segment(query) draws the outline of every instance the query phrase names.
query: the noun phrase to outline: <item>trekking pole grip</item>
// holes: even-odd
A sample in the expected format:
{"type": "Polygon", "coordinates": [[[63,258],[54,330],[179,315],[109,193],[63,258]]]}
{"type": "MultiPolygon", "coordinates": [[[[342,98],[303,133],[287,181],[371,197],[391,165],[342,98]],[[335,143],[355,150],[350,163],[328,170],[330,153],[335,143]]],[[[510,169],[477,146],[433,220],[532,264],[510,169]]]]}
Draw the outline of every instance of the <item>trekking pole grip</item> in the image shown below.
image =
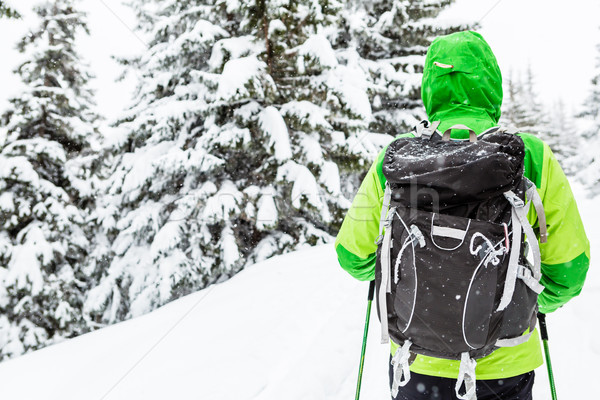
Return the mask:
{"type": "Polygon", "coordinates": [[[368,300],[371,301],[374,299],[375,285],[375,280],[371,280],[373,281],[370,281],[368,292],[368,300]]]}
{"type": "Polygon", "coordinates": [[[548,334],[546,320],[546,315],[540,312],[538,312],[537,317],[539,322],[541,339],[547,341],[548,339],[548,334]]]}
{"type": "Polygon", "coordinates": [[[537,317],[539,322],[540,328],[540,334],[542,341],[546,358],[547,369],[550,386],[551,394],[553,400],[557,400],[556,386],[552,366],[548,342],[548,334],[546,320],[546,315],[538,311],[537,317]]]}

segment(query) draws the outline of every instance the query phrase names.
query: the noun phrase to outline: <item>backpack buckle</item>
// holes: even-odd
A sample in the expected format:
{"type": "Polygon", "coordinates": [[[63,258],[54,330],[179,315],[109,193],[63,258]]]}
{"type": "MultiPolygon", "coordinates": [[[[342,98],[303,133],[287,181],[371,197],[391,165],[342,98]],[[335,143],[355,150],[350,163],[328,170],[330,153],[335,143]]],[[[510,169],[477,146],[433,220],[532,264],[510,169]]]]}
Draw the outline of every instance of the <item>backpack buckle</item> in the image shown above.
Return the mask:
{"type": "Polygon", "coordinates": [[[442,121],[436,121],[431,123],[427,120],[423,120],[417,125],[416,130],[415,137],[421,137],[426,139],[430,139],[435,133],[437,129],[441,122],[442,121]]]}
{"type": "Polygon", "coordinates": [[[520,198],[512,191],[508,191],[504,193],[505,197],[513,207],[518,208],[522,208],[525,206],[525,202],[520,198]]]}

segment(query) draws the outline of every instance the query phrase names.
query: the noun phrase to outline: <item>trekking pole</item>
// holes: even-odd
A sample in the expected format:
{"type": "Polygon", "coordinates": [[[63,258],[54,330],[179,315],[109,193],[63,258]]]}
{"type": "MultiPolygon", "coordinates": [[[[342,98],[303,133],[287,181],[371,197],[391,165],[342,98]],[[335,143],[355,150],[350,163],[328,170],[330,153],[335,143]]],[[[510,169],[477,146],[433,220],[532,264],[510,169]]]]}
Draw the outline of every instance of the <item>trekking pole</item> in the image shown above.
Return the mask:
{"type": "Polygon", "coordinates": [[[557,400],[557,396],[550,355],[549,351],[547,326],[546,323],[545,314],[538,312],[537,316],[539,321],[540,327],[540,332],[543,343],[544,348],[549,379],[552,397],[553,400],[557,400]]]}
{"type": "Polygon", "coordinates": [[[372,280],[369,285],[368,297],[366,318],[363,337],[361,353],[359,369],[357,385],[356,389],[355,400],[359,400],[364,363],[366,348],[371,309],[372,302],[374,297],[375,282],[376,281],[372,280]]]}

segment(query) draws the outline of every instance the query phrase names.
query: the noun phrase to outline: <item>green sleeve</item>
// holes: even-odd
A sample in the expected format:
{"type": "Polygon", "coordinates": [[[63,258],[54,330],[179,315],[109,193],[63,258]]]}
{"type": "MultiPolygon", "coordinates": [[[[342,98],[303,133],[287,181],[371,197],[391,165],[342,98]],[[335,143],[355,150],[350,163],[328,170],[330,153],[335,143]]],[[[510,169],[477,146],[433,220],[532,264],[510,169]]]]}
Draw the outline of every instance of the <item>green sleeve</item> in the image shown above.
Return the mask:
{"type": "Polygon", "coordinates": [[[554,311],[579,294],[583,286],[590,260],[590,247],[576,203],[568,181],[558,162],[548,145],[544,144],[543,153],[543,165],[539,190],[547,219],[548,241],[540,245],[542,266],[542,278],[541,283],[546,287],[538,299],[540,310],[545,313],[554,311]]]}
{"type": "Polygon", "coordinates": [[[336,239],[335,246],[340,266],[357,279],[365,281],[373,280],[375,276],[375,263],[377,246],[375,242],[379,232],[379,222],[384,192],[385,181],[380,171],[385,152],[385,148],[370,168],[362,182],[360,187],[344,220],[336,239]]]}

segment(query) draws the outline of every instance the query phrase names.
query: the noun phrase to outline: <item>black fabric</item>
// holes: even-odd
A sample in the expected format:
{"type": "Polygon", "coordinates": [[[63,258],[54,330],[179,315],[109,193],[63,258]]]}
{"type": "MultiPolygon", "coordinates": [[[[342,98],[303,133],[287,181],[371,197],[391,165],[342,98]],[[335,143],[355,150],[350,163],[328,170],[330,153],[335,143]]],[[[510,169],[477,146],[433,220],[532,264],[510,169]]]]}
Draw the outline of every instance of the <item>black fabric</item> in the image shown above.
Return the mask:
{"type": "Polygon", "coordinates": [[[488,135],[474,143],[462,141],[434,141],[418,138],[400,138],[391,143],[385,154],[382,170],[392,189],[392,204],[483,220],[498,222],[508,222],[507,215],[511,208],[502,198],[503,193],[510,190],[522,196],[525,146],[521,138],[516,135],[501,133],[488,135]]]}
{"type": "MultiPolygon", "coordinates": [[[[408,339],[412,342],[411,351],[428,356],[458,360],[465,351],[475,360],[494,352],[497,339],[514,338],[533,328],[537,309],[537,294],[518,279],[512,301],[504,311],[497,311],[504,290],[509,261],[509,248],[520,249],[518,263],[527,267],[523,241],[512,244],[512,206],[503,194],[510,190],[524,201],[524,143],[519,136],[500,132],[480,136],[476,142],[441,140],[437,134],[432,138],[398,138],[387,149],[383,163],[383,172],[391,189],[391,213],[390,290],[386,297],[388,316],[389,333],[392,340],[401,345],[408,339]]],[[[378,292],[381,284],[381,245],[378,250],[375,275],[378,292]]]]}
{"type": "MultiPolygon", "coordinates": [[[[477,380],[476,385],[477,400],[531,400],[535,375],[532,371],[527,373],[513,377],[495,380],[477,380]]],[[[455,390],[456,379],[437,377],[419,374],[411,372],[411,379],[406,386],[400,388],[397,396],[391,400],[457,400],[455,390]]],[[[389,374],[390,387],[391,387],[393,376],[393,368],[390,363],[389,374]]]]}
{"type": "Polygon", "coordinates": [[[458,359],[463,352],[471,352],[471,357],[482,357],[494,351],[494,344],[499,337],[490,335],[490,331],[499,332],[496,326],[501,320],[492,316],[498,304],[498,273],[506,270],[508,263],[508,254],[498,255],[498,265],[484,264],[489,243],[496,247],[505,243],[505,230],[503,225],[416,210],[398,208],[392,224],[394,243],[390,258],[396,261],[402,251],[401,263],[392,262],[392,293],[388,307],[392,312],[389,318],[389,332],[395,342],[402,343],[408,338],[413,344],[412,351],[431,356],[458,359]],[[454,229],[465,233],[463,240],[434,234],[431,226],[454,229]],[[419,230],[422,234],[421,243],[425,246],[405,244],[410,240],[406,227],[419,230]],[[474,255],[470,251],[478,247],[482,249],[474,255]]]}

